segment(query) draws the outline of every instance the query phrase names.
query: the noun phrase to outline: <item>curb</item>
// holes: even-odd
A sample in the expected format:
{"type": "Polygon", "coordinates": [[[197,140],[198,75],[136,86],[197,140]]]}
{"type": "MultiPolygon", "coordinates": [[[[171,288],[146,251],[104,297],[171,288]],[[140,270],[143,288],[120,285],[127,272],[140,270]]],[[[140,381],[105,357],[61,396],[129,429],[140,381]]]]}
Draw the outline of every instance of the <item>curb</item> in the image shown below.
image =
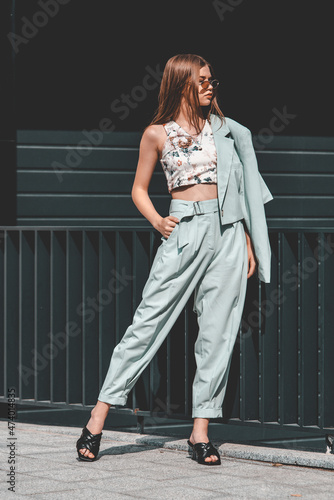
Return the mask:
{"type": "MultiPolygon", "coordinates": [[[[240,444],[228,443],[219,444],[216,440],[214,443],[217,447],[222,457],[270,462],[279,465],[294,465],[321,468],[334,470],[334,455],[329,453],[310,452],[301,450],[291,450],[240,444]]],[[[159,445],[163,448],[174,450],[188,451],[188,445],[183,443],[185,440],[169,443],[170,437],[158,436],[160,437],[144,436],[138,434],[142,437],[136,439],[136,443],[151,445],[159,445]]]]}
{"type": "MultiPolygon", "coordinates": [[[[270,462],[276,465],[294,465],[327,469],[334,470],[334,455],[330,453],[325,453],[265,447],[251,445],[247,444],[223,443],[216,440],[211,440],[217,447],[222,457],[270,462]]],[[[103,430],[103,441],[120,441],[135,444],[147,445],[159,448],[163,448],[180,451],[188,451],[188,445],[185,438],[181,440],[175,437],[159,435],[153,435],[110,430],[103,430]]],[[[51,426],[17,422],[17,432],[41,432],[56,435],[69,435],[77,439],[81,433],[82,427],[73,427],[51,426]]]]}

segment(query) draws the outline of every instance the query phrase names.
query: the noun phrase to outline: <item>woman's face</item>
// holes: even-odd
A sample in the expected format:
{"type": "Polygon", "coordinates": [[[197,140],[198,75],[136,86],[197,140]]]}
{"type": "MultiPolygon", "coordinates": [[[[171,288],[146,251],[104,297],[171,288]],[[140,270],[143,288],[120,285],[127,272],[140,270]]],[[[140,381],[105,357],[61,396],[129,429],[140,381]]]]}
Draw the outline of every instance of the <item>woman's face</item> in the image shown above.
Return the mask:
{"type": "Polygon", "coordinates": [[[210,84],[208,88],[204,89],[201,87],[200,83],[206,80],[208,80],[212,79],[212,76],[210,70],[208,66],[203,66],[205,67],[200,68],[198,85],[199,95],[199,101],[201,106],[207,106],[211,104],[211,101],[213,97],[213,88],[211,84],[210,84]]]}

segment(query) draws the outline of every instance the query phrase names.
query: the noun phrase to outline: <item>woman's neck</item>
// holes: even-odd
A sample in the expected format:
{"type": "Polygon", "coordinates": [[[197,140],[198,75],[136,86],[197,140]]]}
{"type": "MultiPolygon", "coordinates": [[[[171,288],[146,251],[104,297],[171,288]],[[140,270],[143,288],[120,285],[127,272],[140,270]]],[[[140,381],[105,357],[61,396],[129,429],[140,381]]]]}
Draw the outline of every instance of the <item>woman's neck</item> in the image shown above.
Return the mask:
{"type": "MultiPolygon", "coordinates": [[[[188,118],[186,110],[181,106],[180,110],[175,120],[183,129],[191,134],[192,133],[196,133],[193,126],[190,124],[188,118]]],[[[204,126],[206,120],[202,117],[198,117],[201,130],[204,126]]]]}

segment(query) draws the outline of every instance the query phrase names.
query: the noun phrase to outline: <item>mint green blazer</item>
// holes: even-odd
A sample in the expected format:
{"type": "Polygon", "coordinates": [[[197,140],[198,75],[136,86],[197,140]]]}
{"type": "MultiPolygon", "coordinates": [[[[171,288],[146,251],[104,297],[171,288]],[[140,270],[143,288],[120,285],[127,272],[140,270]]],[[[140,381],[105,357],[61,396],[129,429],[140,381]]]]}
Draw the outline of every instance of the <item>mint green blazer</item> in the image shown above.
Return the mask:
{"type": "Polygon", "coordinates": [[[270,284],[271,270],[271,249],[270,245],[264,205],[274,198],[260,174],[252,141],[252,135],[249,129],[232,119],[225,116],[225,121],[222,125],[218,115],[210,114],[210,120],[217,152],[217,186],[221,223],[226,224],[243,218],[247,227],[253,246],[257,263],[257,272],[259,280],[270,284]]]}

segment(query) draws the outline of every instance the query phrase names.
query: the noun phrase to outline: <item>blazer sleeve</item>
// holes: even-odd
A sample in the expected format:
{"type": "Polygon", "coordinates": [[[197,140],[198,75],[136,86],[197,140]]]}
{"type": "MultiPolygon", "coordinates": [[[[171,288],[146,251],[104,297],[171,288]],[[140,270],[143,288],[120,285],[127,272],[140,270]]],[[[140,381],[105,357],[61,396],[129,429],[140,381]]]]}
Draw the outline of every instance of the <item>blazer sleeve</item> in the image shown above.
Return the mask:
{"type": "Polygon", "coordinates": [[[263,204],[265,204],[270,201],[274,199],[274,197],[273,196],[261,175],[259,171],[260,184],[261,186],[262,198],[263,204]]]}
{"type": "Polygon", "coordinates": [[[271,260],[271,251],[264,207],[264,204],[272,200],[273,196],[264,181],[258,169],[257,160],[252,141],[252,135],[249,129],[239,124],[237,132],[233,137],[239,157],[243,165],[244,181],[244,200],[246,211],[244,219],[255,251],[255,257],[258,263],[257,270],[259,279],[270,284],[271,260]]]}

